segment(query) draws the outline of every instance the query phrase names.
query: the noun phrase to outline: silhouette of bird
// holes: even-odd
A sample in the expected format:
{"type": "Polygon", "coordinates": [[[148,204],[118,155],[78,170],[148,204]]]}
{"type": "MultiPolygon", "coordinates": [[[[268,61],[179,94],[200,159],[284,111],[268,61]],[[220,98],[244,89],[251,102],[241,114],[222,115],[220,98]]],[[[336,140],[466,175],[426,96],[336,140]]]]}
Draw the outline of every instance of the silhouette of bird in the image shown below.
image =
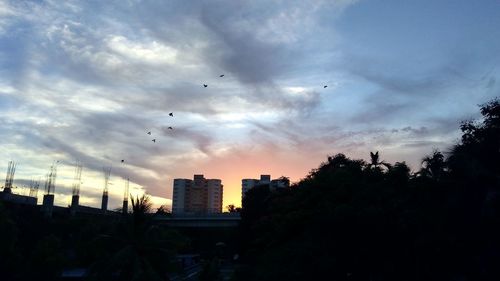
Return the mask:
{"type": "Polygon", "coordinates": [[[156,141],[156,139],[151,140],[155,143],[156,141]]]}
{"type": "Polygon", "coordinates": [[[172,130],[173,128],[169,126],[168,129],[172,130]]]}
{"type": "Polygon", "coordinates": [[[203,85],[205,88],[209,86],[207,84],[203,84],[203,85]]]}
{"type": "Polygon", "coordinates": [[[173,117],[173,112],[171,112],[170,111],[169,116],[173,117]]]}
{"type": "Polygon", "coordinates": [[[124,161],[122,158],[121,163],[124,163],[125,160],[124,161]]]}
{"type": "Polygon", "coordinates": [[[324,88],[327,88],[329,86],[325,85],[324,84],[324,88]]]}
{"type": "Polygon", "coordinates": [[[147,132],[148,135],[152,135],[151,134],[150,130],[149,132],[147,132]]]}
{"type": "Polygon", "coordinates": [[[224,74],[222,74],[218,77],[224,77],[224,74]]]}

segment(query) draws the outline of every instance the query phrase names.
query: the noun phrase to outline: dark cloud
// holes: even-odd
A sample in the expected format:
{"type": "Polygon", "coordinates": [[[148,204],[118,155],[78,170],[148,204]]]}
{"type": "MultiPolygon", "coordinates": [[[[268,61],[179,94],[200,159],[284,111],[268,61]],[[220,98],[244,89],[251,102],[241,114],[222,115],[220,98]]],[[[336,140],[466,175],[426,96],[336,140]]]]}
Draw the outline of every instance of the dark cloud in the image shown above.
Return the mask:
{"type": "Polygon", "coordinates": [[[364,107],[362,112],[358,112],[351,117],[349,121],[353,123],[368,124],[374,124],[379,123],[384,120],[389,120],[395,117],[407,114],[412,105],[407,102],[398,102],[390,101],[384,102],[380,100],[382,97],[369,99],[372,101],[367,101],[364,107]]]}
{"type": "Polygon", "coordinates": [[[176,127],[172,129],[169,129],[168,126],[161,127],[161,132],[163,136],[167,136],[169,138],[165,141],[169,142],[174,139],[179,142],[183,142],[185,141],[189,142],[193,142],[196,148],[200,151],[210,156],[211,152],[210,146],[215,141],[211,133],[207,132],[203,132],[192,128],[179,127],[181,128],[176,127]]]}
{"type": "Polygon", "coordinates": [[[228,102],[237,102],[235,97],[228,94],[223,90],[215,94],[211,88],[209,92],[203,87],[201,83],[179,83],[163,88],[148,88],[142,89],[140,93],[129,92],[119,99],[123,101],[132,101],[131,105],[131,110],[142,111],[146,115],[151,112],[156,111],[169,112],[173,111],[180,112],[189,112],[204,115],[212,115],[227,111],[227,109],[224,105],[228,102]]]}
{"type": "Polygon", "coordinates": [[[207,7],[202,14],[202,21],[215,35],[217,39],[216,44],[213,48],[223,50],[218,52],[214,52],[210,49],[210,54],[206,56],[216,57],[211,60],[216,60],[221,63],[222,68],[234,75],[243,83],[253,85],[272,83],[273,79],[284,69],[287,58],[286,54],[287,50],[281,47],[255,39],[255,34],[240,28],[231,23],[235,17],[241,16],[241,10],[234,15],[232,10],[222,9],[218,7],[207,7]]]}

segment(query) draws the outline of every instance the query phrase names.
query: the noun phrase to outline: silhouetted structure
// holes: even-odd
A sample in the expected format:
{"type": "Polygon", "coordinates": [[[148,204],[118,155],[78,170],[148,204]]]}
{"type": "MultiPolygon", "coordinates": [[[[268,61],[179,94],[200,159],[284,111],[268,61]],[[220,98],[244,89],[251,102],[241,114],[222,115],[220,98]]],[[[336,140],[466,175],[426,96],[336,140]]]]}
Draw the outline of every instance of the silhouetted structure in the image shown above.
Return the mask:
{"type": "Polygon", "coordinates": [[[36,181],[32,179],[30,182],[30,186],[29,197],[32,197],[37,198],[39,187],[39,181],[36,181]]]}
{"type": "Polygon", "coordinates": [[[6,193],[12,193],[12,185],[14,178],[16,168],[17,164],[15,162],[11,161],[9,161],[8,166],[6,178],[5,182],[4,189],[3,191],[6,193]]]}
{"type": "MultiPolygon", "coordinates": [[[[3,190],[0,194],[0,201],[4,202],[10,206],[18,206],[14,209],[23,211],[32,210],[40,211],[44,217],[49,218],[65,216],[69,214],[73,216],[77,215],[81,217],[99,217],[104,214],[108,216],[115,216],[119,213],[115,212],[107,211],[108,197],[104,196],[101,208],[97,208],[79,205],[79,201],[82,167],[81,163],[75,164],[75,172],[72,193],[71,205],[67,208],[54,205],[55,201],[55,186],[57,174],[57,162],[54,162],[46,176],[45,185],[45,193],[42,201],[42,205],[37,205],[37,198],[40,182],[32,179],[29,184],[29,196],[22,195],[13,193],[12,186],[13,180],[13,175],[16,167],[15,163],[11,162],[8,167],[7,186],[11,187],[8,191],[3,190]],[[104,213],[103,208],[107,210],[104,213]]],[[[106,194],[107,196],[107,187],[106,194]]]]}
{"type": "Polygon", "coordinates": [[[111,170],[111,167],[107,168],[105,168],[103,169],[104,173],[104,185],[102,199],[101,209],[104,213],[107,211],[108,201],[108,187],[111,170]]]}
{"type": "Polygon", "coordinates": [[[157,216],[152,219],[156,224],[179,228],[231,228],[238,227],[240,223],[241,218],[239,213],[213,213],[207,214],[178,214],[171,216],[157,216]]]}
{"type": "Polygon", "coordinates": [[[50,171],[47,175],[45,185],[45,193],[43,199],[42,207],[42,211],[43,211],[45,216],[49,218],[53,216],[52,215],[54,204],[54,197],[55,185],[57,174],[57,162],[50,167],[50,171]]]}
{"type": "Polygon", "coordinates": [[[74,180],[72,188],[72,197],[71,208],[71,212],[74,216],[78,208],[79,204],[80,191],[81,181],[82,166],[81,163],[77,162],[75,165],[75,169],[74,180]]]}
{"type": "Polygon", "coordinates": [[[17,165],[14,161],[9,161],[4,188],[2,192],[0,192],[0,200],[17,204],[30,205],[36,205],[37,201],[36,195],[33,197],[34,192],[32,191],[35,185],[37,190],[38,187],[38,183],[34,184],[33,181],[30,184],[30,191],[29,196],[19,195],[21,194],[15,194],[12,192],[13,186],[14,177],[17,165]]]}
{"type": "Polygon", "coordinates": [[[26,196],[18,194],[15,194],[11,192],[5,192],[5,190],[1,192],[0,193],[0,200],[17,204],[28,205],[36,205],[37,203],[37,199],[36,197],[26,196]]]}
{"type": "Polygon", "coordinates": [[[269,186],[270,191],[275,191],[281,189],[288,188],[289,186],[289,180],[285,178],[280,178],[272,180],[270,175],[262,175],[261,174],[260,179],[242,179],[242,199],[249,190],[256,186],[266,185],[270,185],[269,186]]]}
{"type": "Polygon", "coordinates": [[[129,188],[129,179],[127,178],[125,182],[124,196],[122,210],[123,214],[127,214],[128,212],[128,206],[129,188]]]}

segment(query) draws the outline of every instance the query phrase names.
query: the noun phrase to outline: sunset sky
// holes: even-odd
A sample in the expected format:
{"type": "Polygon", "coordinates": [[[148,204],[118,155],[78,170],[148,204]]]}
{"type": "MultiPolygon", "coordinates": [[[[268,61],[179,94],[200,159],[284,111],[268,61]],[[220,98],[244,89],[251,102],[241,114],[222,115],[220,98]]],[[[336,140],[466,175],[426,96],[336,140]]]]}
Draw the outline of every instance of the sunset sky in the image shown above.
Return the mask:
{"type": "Polygon", "coordinates": [[[258,178],[260,174],[291,177],[292,183],[302,178],[330,155],[341,152],[350,157],[368,159],[370,151],[380,151],[382,159],[390,162],[405,161],[415,170],[419,168],[421,158],[436,148],[445,151],[460,138],[459,121],[479,117],[478,105],[500,95],[500,6],[499,0],[440,0],[408,1],[397,0],[265,1],[19,1],[0,0],[0,169],[2,182],[9,159],[19,163],[14,184],[20,187],[13,192],[23,193],[21,186],[32,178],[43,178],[53,161],[60,161],[56,186],[56,205],[69,205],[75,160],[83,162],[81,202],[93,206],[99,205],[103,182],[103,167],[112,166],[110,208],[119,207],[122,198],[124,178],[130,177],[133,193],[149,192],[157,205],[170,204],[173,178],[192,178],[194,173],[221,179],[224,185],[224,205],[240,204],[241,178],[258,178]]]}

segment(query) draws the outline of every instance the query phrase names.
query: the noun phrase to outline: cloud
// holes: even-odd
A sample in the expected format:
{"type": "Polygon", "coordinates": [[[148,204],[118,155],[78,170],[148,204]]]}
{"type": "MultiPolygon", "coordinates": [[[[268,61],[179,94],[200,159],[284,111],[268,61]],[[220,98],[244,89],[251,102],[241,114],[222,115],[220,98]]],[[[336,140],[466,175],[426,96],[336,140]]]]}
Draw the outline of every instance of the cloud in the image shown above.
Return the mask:
{"type": "Polygon", "coordinates": [[[123,56],[129,59],[152,64],[168,64],[175,63],[176,56],[178,51],[171,47],[163,45],[155,41],[145,44],[139,44],[132,42],[128,39],[123,36],[112,36],[107,40],[107,44],[110,49],[123,56]]]}
{"type": "Polygon", "coordinates": [[[165,126],[161,127],[161,131],[164,136],[168,136],[170,140],[174,139],[178,141],[189,141],[194,143],[196,148],[202,152],[206,154],[211,154],[210,145],[214,142],[213,138],[210,134],[198,131],[192,128],[175,128],[174,131],[165,126]]]}
{"type": "Polygon", "coordinates": [[[13,21],[15,21],[15,17],[19,16],[19,13],[16,8],[11,5],[7,2],[0,2],[0,36],[4,35],[11,24],[13,24],[13,21]]]}
{"type": "Polygon", "coordinates": [[[408,132],[410,132],[415,135],[425,135],[429,133],[429,131],[427,127],[423,126],[419,128],[413,128],[410,126],[409,126],[402,128],[401,131],[408,132]]]}
{"type": "Polygon", "coordinates": [[[54,160],[61,160],[61,196],[67,196],[72,176],[71,163],[77,160],[84,162],[86,200],[96,203],[102,188],[102,166],[111,166],[116,188],[112,190],[113,200],[119,203],[123,178],[129,178],[138,192],[147,191],[155,197],[167,198],[171,197],[172,179],[204,172],[223,179],[227,178],[225,201],[232,202],[239,198],[238,177],[255,176],[269,169],[274,173],[300,178],[330,153],[345,152],[354,157],[367,157],[367,151],[382,149],[390,161],[398,156],[416,159],[429,147],[452,142],[457,135],[457,121],[477,116],[475,105],[486,101],[497,88],[495,67],[482,65],[458,52],[436,63],[415,65],[413,59],[391,60],[388,53],[372,54],[348,47],[351,40],[336,27],[339,22],[353,20],[344,13],[357,8],[356,1],[260,1],[121,1],[87,2],[82,1],[0,2],[0,158],[17,160],[20,164],[20,180],[43,174],[54,160]]]}

